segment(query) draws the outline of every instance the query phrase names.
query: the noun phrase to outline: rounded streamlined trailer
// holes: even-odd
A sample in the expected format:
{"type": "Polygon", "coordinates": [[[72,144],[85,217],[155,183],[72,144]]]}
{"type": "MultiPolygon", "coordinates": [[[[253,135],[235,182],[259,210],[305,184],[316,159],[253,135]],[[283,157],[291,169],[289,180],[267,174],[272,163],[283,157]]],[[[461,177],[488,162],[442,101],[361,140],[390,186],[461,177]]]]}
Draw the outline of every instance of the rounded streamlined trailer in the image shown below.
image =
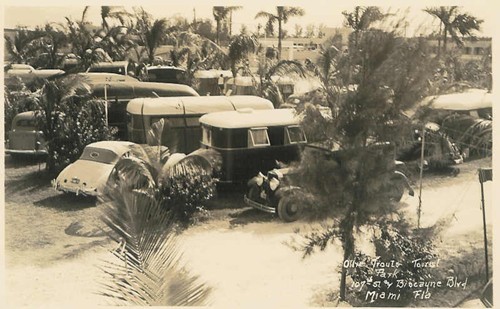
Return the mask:
{"type": "Polygon", "coordinates": [[[165,126],[161,138],[161,144],[168,147],[174,152],[183,152],[187,153],[195,150],[199,148],[201,137],[201,128],[199,122],[199,118],[208,113],[223,111],[234,111],[240,109],[250,108],[257,110],[266,110],[273,109],[272,103],[268,100],[254,96],[233,96],[229,97],[221,96],[205,96],[203,97],[180,97],[158,98],[143,98],[131,100],[127,106],[127,113],[128,119],[127,124],[129,140],[138,143],[155,142],[148,140],[148,133],[153,123],[165,119],[165,126]]]}
{"type": "Polygon", "coordinates": [[[277,161],[287,163],[299,159],[302,146],[308,141],[300,125],[300,120],[293,109],[259,110],[249,110],[244,110],[214,113],[208,114],[200,118],[202,129],[202,147],[216,150],[221,154],[223,164],[221,174],[219,178],[221,182],[244,182],[254,176],[261,171],[267,171],[277,167],[277,161]]]}

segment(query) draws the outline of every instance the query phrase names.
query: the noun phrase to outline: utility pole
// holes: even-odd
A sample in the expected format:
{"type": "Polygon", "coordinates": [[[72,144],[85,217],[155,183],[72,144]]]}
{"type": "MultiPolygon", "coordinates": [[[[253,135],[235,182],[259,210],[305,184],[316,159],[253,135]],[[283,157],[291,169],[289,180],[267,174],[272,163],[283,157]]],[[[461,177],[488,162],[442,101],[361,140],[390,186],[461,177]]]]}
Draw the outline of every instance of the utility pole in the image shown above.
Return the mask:
{"type": "Polygon", "coordinates": [[[481,187],[481,200],[482,210],[483,224],[484,246],[485,254],[486,282],[490,281],[489,280],[489,273],[488,252],[488,243],[487,238],[486,219],[485,211],[484,194],[484,190],[483,183],[487,181],[491,181],[492,179],[492,169],[480,169],[482,168],[478,169],[479,179],[481,187]]]}

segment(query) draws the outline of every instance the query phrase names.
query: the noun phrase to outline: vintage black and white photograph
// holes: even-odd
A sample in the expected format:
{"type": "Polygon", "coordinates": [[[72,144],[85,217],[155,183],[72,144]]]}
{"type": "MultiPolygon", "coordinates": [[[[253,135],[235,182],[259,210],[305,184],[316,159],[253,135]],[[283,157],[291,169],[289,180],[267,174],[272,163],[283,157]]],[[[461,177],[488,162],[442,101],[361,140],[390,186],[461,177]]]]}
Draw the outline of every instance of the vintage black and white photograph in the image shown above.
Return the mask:
{"type": "Polygon", "coordinates": [[[436,1],[362,4],[317,0],[282,3],[261,0],[254,2],[168,1],[145,1],[105,7],[102,3],[7,2],[3,7],[4,57],[3,118],[3,173],[4,271],[3,304],[5,308],[92,308],[104,306],[193,306],[223,308],[394,307],[493,307],[494,246],[493,127],[493,41],[500,6],[489,0],[453,4],[436,1]]]}

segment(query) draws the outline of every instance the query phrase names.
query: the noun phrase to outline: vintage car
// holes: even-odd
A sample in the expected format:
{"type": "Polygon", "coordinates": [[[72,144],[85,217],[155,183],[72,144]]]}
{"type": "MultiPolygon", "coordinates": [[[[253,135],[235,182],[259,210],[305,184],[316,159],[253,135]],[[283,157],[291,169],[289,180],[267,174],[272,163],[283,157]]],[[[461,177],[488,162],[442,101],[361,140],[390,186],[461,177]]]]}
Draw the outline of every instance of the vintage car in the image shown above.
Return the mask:
{"type": "MultiPolygon", "coordinates": [[[[102,99],[107,101],[107,106],[108,124],[118,128],[118,132],[117,137],[122,140],[127,140],[127,120],[126,107],[129,101],[135,98],[151,97],[188,96],[198,96],[197,91],[186,85],[159,83],[141,82],[131,77],[110,73],[79,73],[78,76],[82,78],[90,87],[93,97],[97,99],[102,99]]],[[[38,130],[30,129],[30,133],[25,132],[21,133],[12,134],[9,140],[10,144],[8,146],[9,152],[13,153],[18,150],[23,151],[28,150],[41,149],[36,142],[43,139],[38,130]],[[38,135],[38,139],[34,138],[38,135]]],[[[19,116],[25,119],[30,118],[28,122],[35,124],[35,118],[34,112],[26,112],[19,116]]]]}
{"type": "Polygon", "coordinates": [[[56,69],[35,69],[31,66],[26,64],[11,64],[4,67],[5,73],[5,82],[8,86],[11,79],[17,77],[21,79],[25,83],[30,83],[38,79],[45,79],[65,74],[64,70],[56,69]]]}
{"type": "Polygon", "coordinates": [[[75,193],[76,195],[95,196],[102,194],[112,170],[120,158],[127,154],[141,150],[136,143],[121,141],[101,141],[87,145],[79,159],[65,168],[52,183],[55,189],[62,192],[66,192],[75,193]]]}
{"type": "MultiPolygon", "coordinates": [[[[244,197],[244,202],[251,207],[270,213],[277,214],[280,219],[286,222],[291,222],[300,219],[305,209],[314,203],[314,197],[297,184],[300,184],[300,176],[295,168],[288,167],[286,168],[274,169],[270,171],[265,175],[260,172],[254,177],[249,180],[247,184],[247,191],[244,197]]],[[[387,188],[390,199],[398,203],[402,198],[406,189],[409,195],[413,196],[414,192],[411,187],[408,179],[404,173],[405,167],[403,162],[395,161],[395,165],[394,174],[391,180],[391,185],[387,188]]]]}
{"type": "Polygon", "coordinates": [[[36,125],[35,112],[31,111],[27,112],[19,113],[13,118],[11,129],[8,133],[8,138],[6,142],[6,148],[5,152],[13,156],[28,154],[39,155],[44,155],[48,153],[45,147],[45,141],[43,137],[43,133],[37,129],[36,125]]]}
{"type": "Polygon", "coordinates": [[[171,151],[178,152],[189,153],[199,148],[202,135],[202,130],[199,121],[200,117],[208,113],[224,111],[232,111],[244,108],[251,108],[256,110],[273,109],[273,105],[269,100],[255,96],[208,96],[188,97],[184,96],[182,97],[146,98],[140,98],[132,100],[127,104],[128,128],[128,139],[133,142],[140,143],[147,143],[147,133],[155,122],[164,119],[166,124],[162,136],[161,144],[170,148],[171,151]]]}
{"type": "Polygon", "coordinates": [[[157,65],[159,66],[149,66],[145,68],[147,72],[147,80],[151,82],[171,83],[175,83],[177,84],[182,83],[185,79],[186,71],[182,68],[171,66],[157,65]]]}
{"type": "Polygon", "coordinates": [[[293,109],[270,109],[264,110],[241,109],[234,111],[209,113],[201,117],[199,121],[202,128],[202,148],[214,149],[222,155],[222,169],[219,178],[220,182],[244,183],[258,172],[272,169],[277,167],[277,161],[285,163],[299,160],[302,147],[307,141],[305,134],[299,124],[300,120],[293,109]]]}

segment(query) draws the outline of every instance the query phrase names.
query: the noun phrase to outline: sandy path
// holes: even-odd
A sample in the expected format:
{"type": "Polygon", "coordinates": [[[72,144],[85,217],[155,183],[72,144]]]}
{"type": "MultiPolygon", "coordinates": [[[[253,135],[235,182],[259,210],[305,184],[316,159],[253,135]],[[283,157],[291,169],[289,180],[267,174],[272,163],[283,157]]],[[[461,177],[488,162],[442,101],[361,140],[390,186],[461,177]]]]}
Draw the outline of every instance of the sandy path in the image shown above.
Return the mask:
{"type": "MultiPolygon", "coordinates": [[[[201,223],[183,233],[179,238],[179,245],[183,248],[185,261],[191,270],[214,288],[210,300],[212,305],[219,307],[267,307],[284,308],[309,306],[317,303],[314,299],[321,290],[336,290],[338,286],[338,266],[342,260],[338,245],[329,246],[325,252],[321,252],[305,259],[283,243],[290,240],[297,228],[303,231],[309,229],[302,223],[286,224],[258,213],[254,223],[230,224],[230,219],[227,215],[201,223]]],[[[14,191],[6,198],[6,300],[6,308],[25,306],[34,308],[55,307],[73,308],[78,307],[86,308],[107,304],[106,300],[95,294],[98,280],[103,276],[97,267],[102,259],[109,257],[107,250],[112,246],[100,237],[79,237],[66,234],[63,230],[73,222],[80,222],[88,229],[98,218],[98,207],[63,205],[68,202],[54,195],[50,188],[43,187],[27,193],[26,189],[14,191]]],[[[444,215],[456,214],[445,234],[455,238],[473,231],[482,231],[482,217],[480,207],[479,184],[475,172],[476,166],[472,166],[457,178],[446,178],[432,177],[425,180],[422,225],[426,226],[444,215]]],[[[405,197],[406,209],[410,217],[415,217],[418,198],[405,197]]],[[[491,206],[492,182],[485,183],[485,188],[489,222],[491,222],[491,206]]],[[[21,183],[22,170],[8,171],[7,177],[21,183]]],[[[227,214],[228,210],[217,210],[213,213],[223,212],[227,214]]]]}

